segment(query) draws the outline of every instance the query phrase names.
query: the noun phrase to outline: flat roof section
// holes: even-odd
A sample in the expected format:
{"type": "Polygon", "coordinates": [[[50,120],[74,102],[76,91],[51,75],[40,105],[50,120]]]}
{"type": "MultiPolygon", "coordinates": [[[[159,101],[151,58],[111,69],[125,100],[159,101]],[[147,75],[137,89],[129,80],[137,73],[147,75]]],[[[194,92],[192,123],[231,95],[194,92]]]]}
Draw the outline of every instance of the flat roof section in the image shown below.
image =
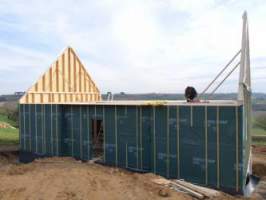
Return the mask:
{"type": "Polygon", "coordinates": [[[136,106],[238,106],[243,105],[243,101],[235,100],[211,100],[207,101],[203,100],[200,102],[187,102],[184,100],[134,100],[114,100],[110,101],[106,101],[86,102],[65,102],[59,103],[61,102],[53,103],[46,103],[49,104],[55,104],[60,105],[58,104],[67,105],[107,105],[136,106]]]}

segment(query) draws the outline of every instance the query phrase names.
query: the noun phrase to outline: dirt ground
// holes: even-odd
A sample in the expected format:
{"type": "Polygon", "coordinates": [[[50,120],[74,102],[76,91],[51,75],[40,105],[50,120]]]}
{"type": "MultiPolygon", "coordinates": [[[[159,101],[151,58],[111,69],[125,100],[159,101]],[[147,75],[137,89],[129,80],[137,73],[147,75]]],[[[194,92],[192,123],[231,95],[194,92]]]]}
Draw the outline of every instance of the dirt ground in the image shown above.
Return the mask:
{"type": "Polygon", "coordinates": [[[262,147],[255,147],[254,145],[253,150],[253,173],[258,176],[261,177],[265,177],[266,179],[266,146],[262,147]]]}
{"type": "MultiPolygon", "coordinates": [[[[124,170],[92,163],[83,163],[70,158],[50,158],[40,159],[28,164],[17,164],[17,153],[3,152],[0,155],[0,199],[23,199],[32,200],[81,200],[86,199],[99,200],[106,199],[104,200],[147,199],[159,199],[192,200],[193,198],[189,195],[166,188],[153,182],[152,180],[161,177],[151,174],[143,174],[135,173],[124,170]]],[[[266,176],[266,148],[255,148],[254,153],[254,163],[253,167],[255,174],[262,176],[266,176]]],[[[221,200],[230,199],[228,200],[245,199],[240,197],[235,197],[222,193],[221,195],[212,199],[221,200]]],[[[256,198],[249,198],[255,200],[256,198]]]]}

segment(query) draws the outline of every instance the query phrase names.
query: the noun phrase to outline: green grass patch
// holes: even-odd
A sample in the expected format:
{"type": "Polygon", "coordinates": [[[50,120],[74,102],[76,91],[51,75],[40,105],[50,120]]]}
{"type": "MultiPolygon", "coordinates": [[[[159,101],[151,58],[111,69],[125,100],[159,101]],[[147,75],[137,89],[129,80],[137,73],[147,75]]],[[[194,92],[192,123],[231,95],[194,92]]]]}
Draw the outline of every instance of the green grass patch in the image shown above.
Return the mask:
{"type": "Polygon", "coordinates": [[[252,138],[252,145],[261,146],[266,146],[266,141],[264,140],[253,140],[252,138]]]}
{"type": "Polygon", "coordinates": [[[0,122],[5,122],[11,125],[12,126],[16,126],[16,122],[15,122],[12,120],[8,119],[7,115],[1,114],[0,115],[0,122]]]}
{"type": "Polygon", "coordinates": [[[251,134],[254,136],[261,135],[265,135],[266,137],[266,130],[258,127],[253,127],[251,130],[251,134]]]}
{"type": "Polygon", "coordinates": [[[0,145],[3,144],[7,145],[8,144],[19,144],[19,131],[18,129],[8,128],[0,128],[0,145]]]}
{"type": "Polygon", "coordinates": [[[266,130],[258,127],[254,127],[251,129],[252,139],[252,144],[259,146],[266,146],[266,130]]]}

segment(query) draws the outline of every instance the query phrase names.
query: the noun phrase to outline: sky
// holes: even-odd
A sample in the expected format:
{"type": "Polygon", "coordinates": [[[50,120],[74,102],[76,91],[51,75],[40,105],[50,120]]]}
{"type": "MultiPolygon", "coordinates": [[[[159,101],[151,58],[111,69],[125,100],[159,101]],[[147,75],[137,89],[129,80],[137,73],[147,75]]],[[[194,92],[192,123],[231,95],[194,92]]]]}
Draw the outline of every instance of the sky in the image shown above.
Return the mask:
{"type": "MultiPolygon", "coordinates": [[[[66,47],[71,46],[78,55],[102,93],[110,92],[143,93],[182,93],[187,86],[194,86],[200,93],[241,47],[242,17],[243,12],[247,9],[249,25],[252,86],[253,92],[266,92],[266,0],[203,0],[199,1],[183,0],[64,0],[0,0],[0,94],[8,94],[17,91],[26,91],[49,67],[63,51],[66,47]]],[[[217,92],[237,92],[238,71],[235,71],[217,92]]]]}

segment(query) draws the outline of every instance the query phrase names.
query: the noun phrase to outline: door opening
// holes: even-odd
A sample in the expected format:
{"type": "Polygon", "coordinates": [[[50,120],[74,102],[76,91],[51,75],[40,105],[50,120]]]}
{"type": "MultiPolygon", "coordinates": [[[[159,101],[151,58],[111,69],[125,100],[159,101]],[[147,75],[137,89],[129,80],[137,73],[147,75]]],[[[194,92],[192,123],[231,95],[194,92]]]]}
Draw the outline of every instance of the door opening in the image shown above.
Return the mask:
{"type": "Polygon", "coordinates": [[[101,159],[103,155],[103,124],[102,120],[96,119],[92,119],[92,132],[91,130],[92,136],[91,134],[92,142],[92,157],[95,158],[99,158],[101,159]]]}

